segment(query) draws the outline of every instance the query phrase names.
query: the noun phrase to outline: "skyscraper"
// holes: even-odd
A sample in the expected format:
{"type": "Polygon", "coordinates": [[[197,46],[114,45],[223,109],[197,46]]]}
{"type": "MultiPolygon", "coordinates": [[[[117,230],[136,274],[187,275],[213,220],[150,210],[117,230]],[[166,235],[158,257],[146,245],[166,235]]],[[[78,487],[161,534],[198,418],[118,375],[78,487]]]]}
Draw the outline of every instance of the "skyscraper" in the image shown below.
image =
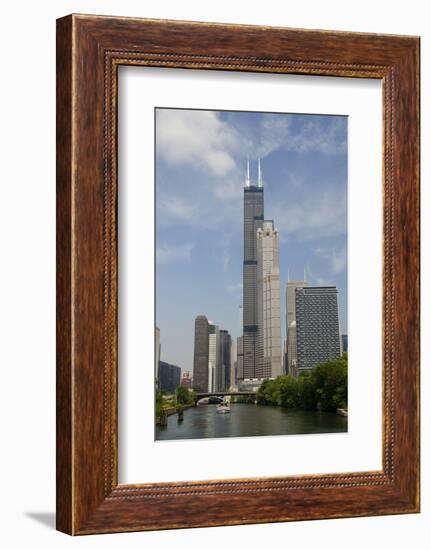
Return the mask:
{"type": "Polygon", "coordinates": [[[191,372],[187,371],[185,371],[184,373],[183,371],[181,378],[180,385],[189,389],[192,388],[192,376],[191,372]]]}
{"type": "Polygon", "coordinates": [[[346,334],[342,334],[341,337],[342,353],[347,353],[348,351],[348,335],[346,334]]]}
{"type": "Polygon", "coordinates": [[[282,374],[281,332],[280,317],[280,292],[279,247],[278,232],[272,220],[264,220],[261,229],[257,229],[257,277],[258,341],[258,361],[256,367],[256,378],[274,378],[282,374]]]}
{"type": "Polygon", "coordinates": [[[210,321],[204,315],[198,315],[195,320],[194,360],[193,367],[193,386],[196,391],[201,393],[223,391],[230,387],[231,373],[231,337],[228,331],[221,329],[210,321]]]}
{"type": "Polygon", "coordinates": [[[264,217],[264,197],[262,179],[259,160],[258,173],[258,185],[252,185],[250,179],[249,165],[247,161],[247,174],[244,189],[244,248],[243,271],[243,370],[242,374],[244,379],[257,378],[258,352],[257,340],[258,324],[257,299],[257,230],[262,228],[264,217]]]}
{"type": "Polygon", "coordinates": [[[316,366],[324,362],[338,358],[341,354],[340,345],[340,337],[338,311],[338,289],[334,286],[324,286],[320,287],[295,287],[296,317],[297,368],[298,373],[316,366]]]}
{"type": "Polygon", "coordinates": [[[238,365],[237,358],[237,340],[233,339],[231,341],[231,363],[230,380],[230,384],[229,389],[233,389],[236,388],[237,374],[237,369],[238,365]]]}
{"type": "Polygon", "coordinates": [[[287,349],[287,357],[286,374],[297,376],[297,348],[296,325],[296,305],[295,292],[297,287],[307,287],[308,283],[306,281],[294,280],[292,281],[288,281],[286,291],[286,327],[287,349]]]}
{"type": "Polygon", "coordinates": [[[231,336],[227,330],[219,330],[219,345],[217,366],[216,373],[216,391],[225,391],[230,387],[231,355],[231,336]]]}
{"type": "Polygon", "coordinates": [[[212,392],[216,391],[216,376],[217,368],[219,357],[219,331],[217,326],[213,325],[215,330],[208,336],[209,340],[208,363],[208,391],[212,392]]]}
{"type": "Polygon", "coordinates": [[[236,375],[237,381],[239,380],[243,380],[244,378],[243,371],[244,373],[243,358],[243,338],[242,336],[237,338],[237,371],[236,375]]]}
{"type": "Polygon", "coordinates": [[[160,361],[159,366],[159,388],[161,391],[173,393],[180,384],[181,370],[180,366],[173,365],[163,361],[160,361]]]}
{"type": "Polygon", "coordinates": [[[209,334],[214,332],[215,328],[213,324],[209,322],[207,318],[203,315],[198,315],[195,320],[194,349],[193,372],[194,389],[199,392],[204,392],[208,391],[208,383],[209,385],[208,372],[209,334]]]}

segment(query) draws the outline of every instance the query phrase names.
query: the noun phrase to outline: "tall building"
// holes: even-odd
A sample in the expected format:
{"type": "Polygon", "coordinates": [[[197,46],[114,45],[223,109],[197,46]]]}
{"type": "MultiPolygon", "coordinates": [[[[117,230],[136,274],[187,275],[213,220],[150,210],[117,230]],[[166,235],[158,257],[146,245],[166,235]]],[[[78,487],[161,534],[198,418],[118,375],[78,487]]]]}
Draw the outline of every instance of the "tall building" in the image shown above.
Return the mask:
{"type": "Polygon", "coordinates": [[[214,331],[208,335],[209,344],[208,345],[208,385],[207,389],[210,393],[216,391],[216,376],[217,368],[219,357],[219,330],[217,326],[213,325],[214,327],[214,331]]]}
{"type": "Polygon", "coordinates": [[[295,287],[296,319],[297,369],[298,373],[330,360],[341,357],[338,309],[338,289],[334,286],[320,287],[295,287]]]}
{"type": "Polygon", "coordinates": [[[161,348],[160,337],[160,328],[156,326],[155,329],[155,380],[157,380],[159,375],[158,370],[159,372],[159,365],[161,348]]]}
{"type": "Polygon", "coordinates": [[[243,380],[244,378],[244,373],[243,375],[244,370],[243,363],[243,338],[242,336],[237,338],[237,368],[236,377],[237,381],[239,380],[243,380]]]}
{"type": "Polygon", "coordinates": [[[232,341],[231,339],[231,361],[230,380],[230,384],[229,389],[235,389],[236,387],[237,375],[237,369],[238,365],[237,358],[237,342],[234,338],[232,341]]]}
{"type": "Polygon", "coordinates": [[[180,384],[181,370],[179,366],[174,365],[167,363],[163,361],[159,361],[159,387],[161,391],[173,393],[180,384]]]}
{"type": "Polygon", "coordinates": [[[257,232],[262,226],[264,218],[264,196],[261,171],[259,160],[257,185],[252,185],[250,179],[249,165],[247,161],[247,174],[244,189],[244,247],[243,270],[243,370],[242,374],[244,379],[251,379],[256,378],[259,359],[257,342],[258,322],[257,299],[257,232]]]}
{"type": "Polygon", "coordinates": [[[287,350],[287,360],[285,372],[290,375],[295,376],[297,375],[297,348],[296,325],[296,303],[295,292],[297,287],[307,287],[308,283],[306,281],[295,280],[291,281],[288,281],[286,289],[286,328],[287,350]]]}
{"type": "Polygon", "coordinates": [[[193,367],[193,388],[199,393],[222,391],[230,387],[231,376],[231,336],[227,330],[220,329],[210,321],[204,315],[198,315],[195,320],[194,360],[193,367]]]}
{"type": "Polygon", "coordinates": [[[347,334],[343,334],[341,335],[342,345],[342,353],[347,353],[348,351],[348,336],[347,334]]]}
{"type": "Polygon", "coordinates": [[[189,389],[192,388],[192,376],[191,372],[187,371],[185,372],[183,372],[180,383],[180,385],[189,389]]]}
{"type": "Polygon", "coordinates": [[[208,377],[209,341],[209,334],[214,332],[215,328],[213,324],[209,322],[207,318],[203,315],[198,315],[195,320],[194,349],[193,371],[194,389],[199,392],[204,392],[208,391],[208,386],[209,382],[208,377]]]}
{"type": "Polygon", "coordinates": [[[274,378],[282,374],[281,326],[280,319],[280,280],[279,257],[279,245],[278,232],[272,220],[264,220],[261,228],[257,230],[257,294],[258,328],[257,338],[258,350],[258,361],[256,367],[256,378],[274,378]]]}
{"type": "Polygon", "coordinates": [[[287,341],[286,338],[283,342],[283,373],[284,375],[289,374],[288,369],[288,365],[287,346],[287,341]]]}
{"type": "Polygon", "coordinates": [[[231,370],[231,336],[227,330],[219,330],[219,344],[217,365],[216,372],[216,391],[224,391],[229,389],[231,382],[230,378],[231,370]]]}

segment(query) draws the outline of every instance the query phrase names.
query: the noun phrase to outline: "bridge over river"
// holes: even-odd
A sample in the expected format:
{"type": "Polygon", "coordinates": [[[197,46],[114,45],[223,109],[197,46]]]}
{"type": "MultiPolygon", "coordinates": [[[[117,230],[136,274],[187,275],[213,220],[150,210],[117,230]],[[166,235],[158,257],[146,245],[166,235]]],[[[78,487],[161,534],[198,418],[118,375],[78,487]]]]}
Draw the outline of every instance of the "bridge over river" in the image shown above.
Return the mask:
{"type": "Polygon", "coordinates": [[[224,398],[225,396],[240,397],[244,396],[245,397],[256,396],[256,391],[226,391],[224,392],[213,392],[197,393],[195,400],[195,406],[201,399],[209,397],[215,397],[224,398]]]}

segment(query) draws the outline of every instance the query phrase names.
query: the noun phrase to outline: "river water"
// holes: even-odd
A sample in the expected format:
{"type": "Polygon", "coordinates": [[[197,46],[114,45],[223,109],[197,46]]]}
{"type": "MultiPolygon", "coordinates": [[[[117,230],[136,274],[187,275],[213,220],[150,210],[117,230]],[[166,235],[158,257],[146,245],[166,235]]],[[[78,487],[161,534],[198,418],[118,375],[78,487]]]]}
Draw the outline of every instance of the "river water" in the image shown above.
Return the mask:
{"type": "Polygon", "coordinates": [[[156,426],[156,440],[194,439],[248,436],[306,434],[347,432],[347,418],[331,413],[312,411],[301,411],[269,406],[259,406],[251,404],[232,404],[230,414],[216,414],[216,405],[203,405],[185,410],[183,422],[178,422],[177,415],[170,415],[167,428],[156,426]]]}

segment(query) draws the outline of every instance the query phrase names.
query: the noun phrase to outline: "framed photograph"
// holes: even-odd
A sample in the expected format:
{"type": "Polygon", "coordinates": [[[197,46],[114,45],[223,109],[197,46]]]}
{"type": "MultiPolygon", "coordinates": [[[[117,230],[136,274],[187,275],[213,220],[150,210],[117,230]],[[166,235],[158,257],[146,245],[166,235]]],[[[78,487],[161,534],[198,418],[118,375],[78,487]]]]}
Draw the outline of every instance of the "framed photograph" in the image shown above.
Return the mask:
{"type": "Polygon", "coordinates": [[[70,535],[419,512],[419,37],[77,15],[71,15],[57,20],[57,528],[70,535]]]}

